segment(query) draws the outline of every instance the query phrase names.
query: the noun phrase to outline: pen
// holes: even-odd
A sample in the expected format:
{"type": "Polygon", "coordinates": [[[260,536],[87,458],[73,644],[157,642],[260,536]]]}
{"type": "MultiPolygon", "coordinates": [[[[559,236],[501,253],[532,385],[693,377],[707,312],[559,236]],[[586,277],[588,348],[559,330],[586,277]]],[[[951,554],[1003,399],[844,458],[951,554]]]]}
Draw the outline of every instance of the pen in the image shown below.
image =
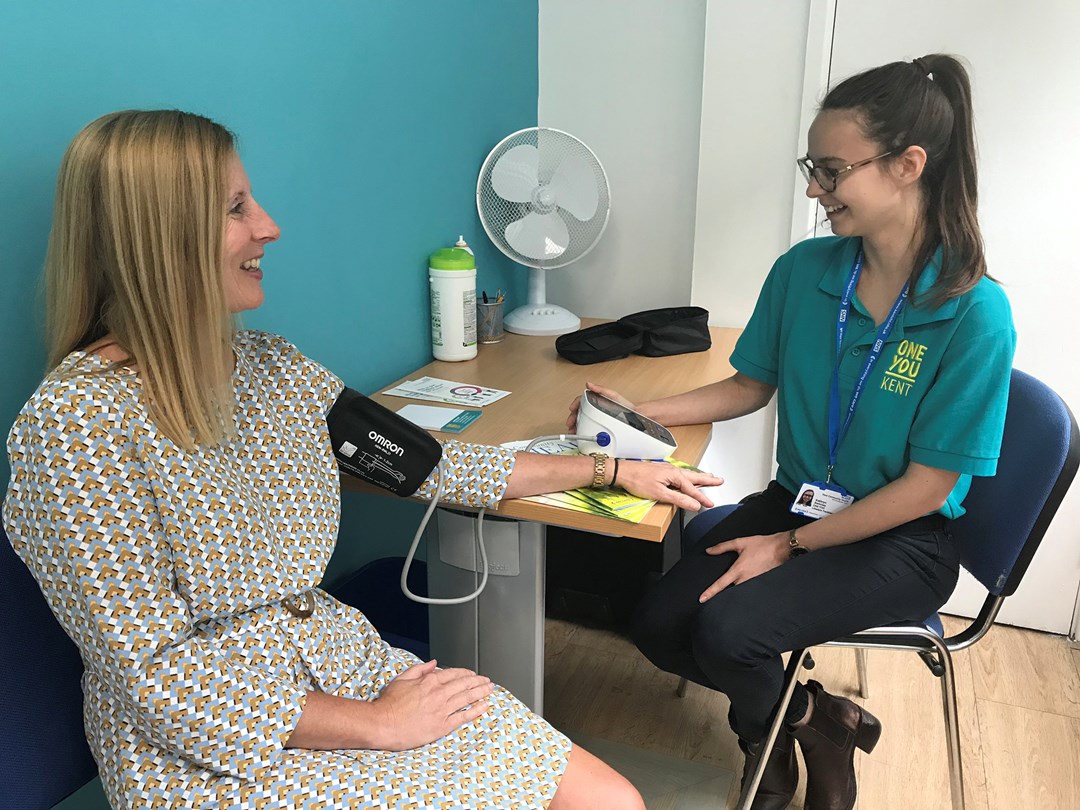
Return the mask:
{"type": "Polygon", "coordinates": [[[500,304],[503,300],[503,295],[501,291],[501,288],[499,288],[497,293],[496,302],[500,304]]]}

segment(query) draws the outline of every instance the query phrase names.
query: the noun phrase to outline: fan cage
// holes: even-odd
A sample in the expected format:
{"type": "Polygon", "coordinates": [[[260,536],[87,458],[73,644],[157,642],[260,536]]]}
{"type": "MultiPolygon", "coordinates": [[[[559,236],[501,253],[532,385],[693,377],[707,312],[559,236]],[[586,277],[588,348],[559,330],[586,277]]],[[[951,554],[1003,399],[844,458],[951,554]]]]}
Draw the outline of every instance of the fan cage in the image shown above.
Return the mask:
{"type": "Polygon", "coordinates": [[[535,127],[521,130],[506,137],[492,149],[481,168],[477,185],[477,208],[485,232],[500,251],[516,262],[532,268],[551,269],[565,266],[582,257],[594,248],[607,226],[610,207],[610,192],[607,176],[601,163],[589,147],[573,135],[557,129],[535,127]],[[501,197],[492,189],[491,176],[493,168],[504,153],[519,145],[530,145],[538,149],[538,178],[541,185],[549,184],[557,168],[570,155],[583,158],[592,170],[597,187],[599,200],[596,212],[589,220],[581,221],[561,207],[553,212],[565,222],[569,236],[567,248],[548,259],[538,259],[522,254],[507,243],[505,235],[506,226],[528,215],[533,209],[530,202],[512,202],[501,197]]]}

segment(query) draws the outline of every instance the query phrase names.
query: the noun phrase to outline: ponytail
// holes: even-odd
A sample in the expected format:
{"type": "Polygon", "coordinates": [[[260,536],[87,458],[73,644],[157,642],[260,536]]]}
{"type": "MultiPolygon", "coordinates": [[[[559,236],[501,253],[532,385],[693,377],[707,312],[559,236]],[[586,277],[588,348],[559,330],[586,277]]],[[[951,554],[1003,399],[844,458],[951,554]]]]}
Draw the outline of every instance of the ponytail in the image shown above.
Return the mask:
{"type": "Polygon", "coordinates": [[[935,307],[972,289],[987,273],[983,242],[977,218],[977,174],[970,81],[962,64],[953,56],[933,54],[908,62],[894,62],[848,78],[830,91],[822,102],[821,110],[855,110],[866,137],[896,155],[913,145],[923,147],[928,157],[920,180],[923,194],[923,237],[916,250],[910,278],[912,290],[940,245],[942,252],[940,273],[928,293],[929,306],[935,307]]]}

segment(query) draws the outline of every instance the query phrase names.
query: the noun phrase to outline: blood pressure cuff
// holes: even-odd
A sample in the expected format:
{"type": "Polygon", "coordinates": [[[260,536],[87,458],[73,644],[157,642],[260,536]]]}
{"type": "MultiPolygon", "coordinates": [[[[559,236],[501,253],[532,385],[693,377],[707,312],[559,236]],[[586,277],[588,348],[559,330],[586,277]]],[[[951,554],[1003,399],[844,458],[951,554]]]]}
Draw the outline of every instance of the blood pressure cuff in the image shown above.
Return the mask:
{"type": "Polygon", "coordinates": [[[652,357],[657,357],[708,350],[711,346],[711,337],[708,326],[708,311],[700,307],[672,307],[645,311],[626,316],[614,322],[601,324],[561,336],[556,339],[556,350],[559,355],[577,364],[585,365],[622,358],[632,353],[652,357]]]}
{"type": "Polygon", "coordinates": [[[327,414],[327,424],[334,454],[342,471],[403,497],[412,496],[441,460],[442,446],[426,431],[354,390],[346,387],[327,414]]]}

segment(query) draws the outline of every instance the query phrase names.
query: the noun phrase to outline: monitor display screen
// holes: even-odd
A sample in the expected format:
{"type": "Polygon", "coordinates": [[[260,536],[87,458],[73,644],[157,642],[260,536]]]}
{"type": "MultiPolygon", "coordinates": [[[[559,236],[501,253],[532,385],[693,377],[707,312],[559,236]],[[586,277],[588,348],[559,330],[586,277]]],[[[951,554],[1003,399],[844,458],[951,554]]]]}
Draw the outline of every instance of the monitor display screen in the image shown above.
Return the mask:
{"type": "Polygon", "coordinates": [[[587,390],[585,394],[588,402],[600,411],[615,418],[633,428],[674,447],[676,443],[671,433],[662,425],[618,403],[591,390],[587,390]]]}

